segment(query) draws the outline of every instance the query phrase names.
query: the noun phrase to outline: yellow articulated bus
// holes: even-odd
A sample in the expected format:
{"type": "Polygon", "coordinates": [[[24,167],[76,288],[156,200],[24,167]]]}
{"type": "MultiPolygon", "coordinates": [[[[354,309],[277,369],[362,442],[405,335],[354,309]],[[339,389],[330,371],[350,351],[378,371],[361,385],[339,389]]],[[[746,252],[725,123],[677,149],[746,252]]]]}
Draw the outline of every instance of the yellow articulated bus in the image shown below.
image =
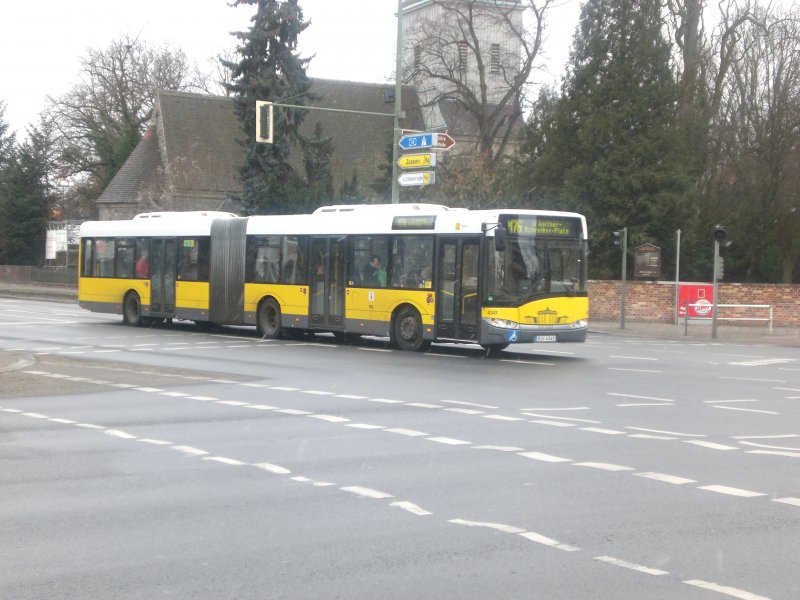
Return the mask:
{"type": "Polygon", "coordinates": [[[146,213],[127,221],[86,222],[82,226],[79,289],[80,306],[95,311],[122,314],[125,322],[135,326],[158,319],[185,319],[223,325],[255,325],[262,337],[275,338],[310,332],[331,332],[340,339],[363,335],[389,337],[400,349],[419,350],[436,341],[477,343],[494,352],[514,343],[585,341],[588,327],[588,300],[586,284],[587,229],[584,216],[575,213],[509,209],[469,210],[426,204],[327,206],[305,215],[239,217],[220,212],[146,213]]]}

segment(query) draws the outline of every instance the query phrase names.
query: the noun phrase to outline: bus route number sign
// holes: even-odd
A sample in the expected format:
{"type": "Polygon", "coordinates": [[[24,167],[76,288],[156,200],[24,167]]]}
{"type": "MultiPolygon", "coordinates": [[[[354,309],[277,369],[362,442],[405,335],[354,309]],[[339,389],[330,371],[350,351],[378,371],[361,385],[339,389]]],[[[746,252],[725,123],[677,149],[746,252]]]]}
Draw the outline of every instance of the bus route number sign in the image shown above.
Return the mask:
{"type": "Polygon", "coordinates": [[[501,222],[506,228],[507,232],[512,235],[530,235],[564,237],[577,237],[579,232],[577,219],[553,217],[541,217],[522,215],[501,215],[501,222]]]}

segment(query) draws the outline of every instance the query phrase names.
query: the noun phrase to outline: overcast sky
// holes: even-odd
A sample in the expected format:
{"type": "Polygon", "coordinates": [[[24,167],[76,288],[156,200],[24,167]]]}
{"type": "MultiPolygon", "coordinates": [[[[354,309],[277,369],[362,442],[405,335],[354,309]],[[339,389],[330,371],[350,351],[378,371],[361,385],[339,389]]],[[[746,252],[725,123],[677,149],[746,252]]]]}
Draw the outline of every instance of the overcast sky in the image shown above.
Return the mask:
{"type": "MultiPolygon", "coordinates": [[[[224,50],[233,50],[237,41],[229,32],[247,30],[255,6],[229,7],[229,0],[141,0],[122,2],[115,0],[0,0],[0,100],[6,103],[6,122],[22,136],[27,125],[38,123],[38,115],[46,106],[46,96],[59,97],[79,81],[79,60],[89,48],[105,49],[111,42],[126,35],[137,37],[153,45],[167,44],[181,49],[204,70],[210,70],[207,60],[224,50]]],[[[300,52],[303,57],[314,56],[307,73],[313,77],[372,82],[392,81],[395,62],[397,0],[299,0],[305,17],[312,24],[300,37],[300,52]]],[[[547,52],[551,57],[550,72],[561,73],[579,12],[579,0],[564,0],[564,5],[551,13],[547,52]]]]}

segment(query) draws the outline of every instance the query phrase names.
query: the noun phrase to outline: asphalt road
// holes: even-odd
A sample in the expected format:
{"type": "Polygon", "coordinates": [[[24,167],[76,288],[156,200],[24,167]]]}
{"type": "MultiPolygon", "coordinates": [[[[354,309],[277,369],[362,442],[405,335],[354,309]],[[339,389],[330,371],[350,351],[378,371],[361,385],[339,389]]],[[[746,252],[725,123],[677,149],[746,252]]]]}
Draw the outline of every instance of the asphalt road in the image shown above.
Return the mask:
{"type": "Polygon", "coordinates": [[[248,328],[200,332],[187,325],[148,329],[125,328],[120,318],[88,313],[70,304],[0,299],[0,600],[59,598],[79,599],[226,598],[647,599],[799,598],[800,559],[800,356],[795,348],[591,334],[585,345],[536,345],[489,360],[478,347],[437,346],[423,355],[390,350],[383,339],[345,346],[325,336],[289,341],[262,341],[248,328]]]}

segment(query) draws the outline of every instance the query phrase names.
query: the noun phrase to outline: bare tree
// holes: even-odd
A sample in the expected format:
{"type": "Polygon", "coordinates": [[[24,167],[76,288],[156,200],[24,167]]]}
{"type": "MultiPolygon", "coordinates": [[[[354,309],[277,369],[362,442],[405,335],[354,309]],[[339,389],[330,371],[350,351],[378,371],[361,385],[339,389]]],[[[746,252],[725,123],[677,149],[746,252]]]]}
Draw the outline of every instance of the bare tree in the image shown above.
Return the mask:
{"type": "Polygon", "coordinates": [[[101,189],[110,181],[140,140],[146,124],[151,117],[158,89],[186,90],[194,87],[191,67],[183,51],[169,48],[153,48],[136,39],[125,36],[103,50],[91,49],[81,61],[80,82],[60,98],[49,98],[53,106],[51,115],[58,128],[61,159],[66,176],[86,175],[101,189]]]}
{"type": "Polygon", "coordinates": [[[719,140],[721,160],[714,186],[718,202],[741,226],[744,250],[741,259],[747,275],[752,278],[763,277],[770,268],[770,256],[780,256],[780,278],[785,283],[791,283],[800,258],[800,177],[797,166],[800,155],[800,56],[796,50],[800,45],[800,12],[774,16],[757,9],[753,17],[741,31],[742,57],[731,65],[731,75],[722,89],[719,140]]]}
{"type": "Polygon", "coordinates": [[[476,133],[476,147],[485,165],[490,169],[505,153],[509,142],[520,123],[525,89],[542,50],[545,14],[555,0],[522,0],[502,3],[484,0],[433,0],[426,16],[412,19],[413,13],[406,15],[408,29],[404,35],[405,79],[415,85],[425,106],[429,108],[428,118],[436,120],[437,111],[451,109],[467,120],[476,133]],[[531,26],[525,24],[522,11],[527,11],[531,26]]]}

